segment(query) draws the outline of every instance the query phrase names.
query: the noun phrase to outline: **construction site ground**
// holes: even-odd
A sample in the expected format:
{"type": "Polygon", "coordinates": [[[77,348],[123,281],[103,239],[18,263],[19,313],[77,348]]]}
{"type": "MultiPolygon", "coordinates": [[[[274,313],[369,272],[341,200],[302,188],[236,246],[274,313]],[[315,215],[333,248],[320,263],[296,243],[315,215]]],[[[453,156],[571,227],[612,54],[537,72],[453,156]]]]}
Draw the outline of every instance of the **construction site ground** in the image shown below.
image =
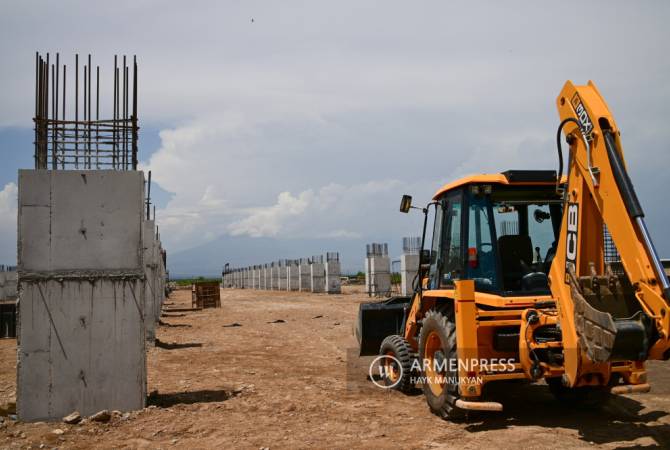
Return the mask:
{"type": "MultiPolygon", "coordinates": [[[[576,411],[558,404],[543,384],[504,383],[490,389],[491,396],[504,404],[504,412],[477,416],[464,423],[448,423],[431,414],[420,391],[410,395],[382,390],[368,380],[369,358],[357,358],[353,331],[359,303],[369,300],[357,287],[345,287],[344,295],[334,295],[225,289],[221,291],[222,308],[190,311],[191,293],[187,290],[173,291],[157,333],[158,345],[148,351],[148,390],[150,394],[147,408],[128,414],[113,413],[110,422],[100,423],[87,420],[74,426],[61,423],[20,423],[5,416],[0,428],[0,448],[249,448],[254,449],[337,448],[478,448],[501,448],[670,447],[670,370],[661,362],[648,363],[652,393],[614,398],[602,411],[576,411]]],[[[0,406],[15,402],[16,340],[0,340],[0,406]]]]}

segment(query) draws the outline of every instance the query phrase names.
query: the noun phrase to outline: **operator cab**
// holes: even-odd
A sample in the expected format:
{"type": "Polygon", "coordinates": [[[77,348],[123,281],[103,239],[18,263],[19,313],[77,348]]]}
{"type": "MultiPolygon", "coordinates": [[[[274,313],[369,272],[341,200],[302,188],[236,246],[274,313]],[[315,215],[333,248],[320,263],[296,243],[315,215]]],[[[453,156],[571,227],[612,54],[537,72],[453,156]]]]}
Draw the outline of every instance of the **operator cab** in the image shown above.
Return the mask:
{"type": "Polygon", "coordinates": [[[548,276],[558,240],[562,215],[562,199],[556,188],[556,173],[552,171],[516,171],[468,177],[446,185],[434,195],[435,217],[430,255],[429,289],[453,289],[455,279],[474,279],[476,291],[500,295],[538,295],[549,294],[548,276]]]}

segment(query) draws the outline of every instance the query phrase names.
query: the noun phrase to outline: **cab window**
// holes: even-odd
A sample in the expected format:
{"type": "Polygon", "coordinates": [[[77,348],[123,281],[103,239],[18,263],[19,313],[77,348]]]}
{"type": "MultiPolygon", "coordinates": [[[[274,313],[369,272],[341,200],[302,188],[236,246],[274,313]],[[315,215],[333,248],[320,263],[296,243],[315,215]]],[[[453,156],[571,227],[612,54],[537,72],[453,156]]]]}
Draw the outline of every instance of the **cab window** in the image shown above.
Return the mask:
{"type": "Polygon", "coordinates": [[[432,257],[430,274],[431,288],[446,287],[453,287],[453,281],[462,277],[463,263],[463,250],[461,242],[462,222],[462,191],[458,190],[451,193],[439,201],[435,217],[435,224],[433,234],[432,257]]]}

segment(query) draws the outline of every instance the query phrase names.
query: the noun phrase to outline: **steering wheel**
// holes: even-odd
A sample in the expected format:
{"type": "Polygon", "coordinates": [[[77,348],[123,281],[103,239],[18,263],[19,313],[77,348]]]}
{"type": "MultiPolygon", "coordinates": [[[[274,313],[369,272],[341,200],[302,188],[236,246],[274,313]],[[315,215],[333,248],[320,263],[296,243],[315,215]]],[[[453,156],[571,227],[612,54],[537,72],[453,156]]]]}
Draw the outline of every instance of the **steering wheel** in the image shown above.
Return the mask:
{"type": "Polygon", "coordinates": [[[491,243],[481,243],[480,246],[480,250],[481,248],[482,252],[484,247],[488,247],[489,248],[488,252],[492,251],[493,247],[493,244],[491,243]]]}

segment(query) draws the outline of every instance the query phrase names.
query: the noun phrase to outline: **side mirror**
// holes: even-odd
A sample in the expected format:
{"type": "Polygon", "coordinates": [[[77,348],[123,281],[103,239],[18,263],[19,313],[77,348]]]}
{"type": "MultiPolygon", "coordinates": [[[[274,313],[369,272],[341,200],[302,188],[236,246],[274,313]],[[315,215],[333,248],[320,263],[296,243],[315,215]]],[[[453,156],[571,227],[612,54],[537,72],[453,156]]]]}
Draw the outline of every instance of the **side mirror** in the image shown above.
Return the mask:
{"type": "Polygon", "coordinates": [[[430,265],[431,261],[431,250],[429,249],[424,249],[421,251],[420,258],[420,265],[430,265]]]}
{"type": "Polygon", "coordinates": [[[400,212],[404,213],[408,213],[412,205],[412,197],[409,195],[403,195],[401,201],[400,208],[400,212]]]}

